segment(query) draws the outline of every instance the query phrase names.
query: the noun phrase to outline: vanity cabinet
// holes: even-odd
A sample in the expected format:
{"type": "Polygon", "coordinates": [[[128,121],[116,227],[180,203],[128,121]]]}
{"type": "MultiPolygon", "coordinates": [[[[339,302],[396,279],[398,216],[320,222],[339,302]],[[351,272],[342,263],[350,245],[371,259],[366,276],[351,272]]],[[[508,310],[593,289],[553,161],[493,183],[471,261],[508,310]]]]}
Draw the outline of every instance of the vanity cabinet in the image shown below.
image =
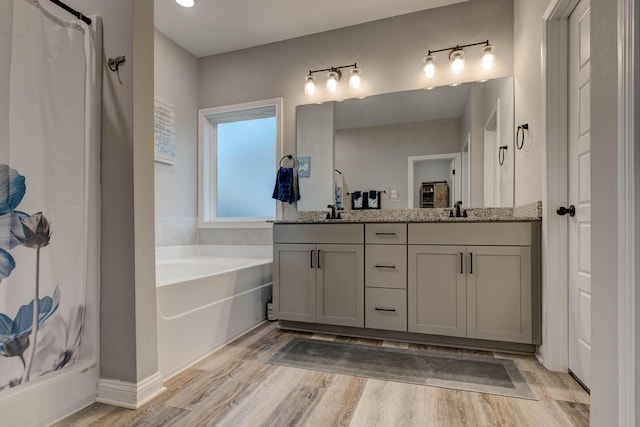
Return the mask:
{"type": "Polygon", "coordinates": [[[364,233],[362,224],[274,224],[274,311],[277,318],[283,320],[356,327],[364,327],[364,233]]]}
{"type": "Polygon", "coordinates": [[[407,331],[407,245],[407,223],[365,224],[365,328],[401,331],[407,331]]]}
{"type": "Polygon", "coordinates": [[[462,337],[466,337],[466,279],[461,266],[464,262],[461,256],[465,247],[453,246],[419,245],[410,245],[408,251],[408,269],[409,273],[408,282],[408,331],[413,332],[462,337]]]}
{"type": "Polygon", "coordinates": [[[274,224],[274,312],[284,328],[430,343],[506,349],[531,352],[541,343],[540,221],[444,222],[353,224],[352,223],[274,224]]]}
{"type": "Polygon", "coordinates": [[[536,227],[531,223],[515,223],[409,224],[408,331],[415,332],[519,343],[539,343],[538,313],[539,299],[539,287],[532,286],[532,267],[539,261],[532,256],[532,244],[536,239],[536,227]]]}

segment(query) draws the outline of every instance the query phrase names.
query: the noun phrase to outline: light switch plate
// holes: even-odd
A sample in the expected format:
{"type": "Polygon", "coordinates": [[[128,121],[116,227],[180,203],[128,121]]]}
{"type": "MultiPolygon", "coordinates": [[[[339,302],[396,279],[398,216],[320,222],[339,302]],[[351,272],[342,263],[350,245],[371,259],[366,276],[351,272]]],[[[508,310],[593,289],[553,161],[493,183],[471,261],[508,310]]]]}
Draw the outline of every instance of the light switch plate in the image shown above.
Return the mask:
{"type": "Polygon", "coordinates": [[[389,200],[392,201],[398,201],[400,198],[400,193],[398,189],[390,188],[389,191],[389,200]]]}

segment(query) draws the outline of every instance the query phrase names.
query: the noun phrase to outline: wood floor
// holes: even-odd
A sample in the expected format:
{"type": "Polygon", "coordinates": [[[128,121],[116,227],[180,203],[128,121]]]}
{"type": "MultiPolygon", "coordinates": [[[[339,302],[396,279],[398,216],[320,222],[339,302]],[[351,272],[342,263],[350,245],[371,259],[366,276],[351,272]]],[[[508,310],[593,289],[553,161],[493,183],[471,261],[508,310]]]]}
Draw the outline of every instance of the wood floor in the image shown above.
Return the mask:
{"type": "Polygon", "coordinates": [[[542,367],[535,357],[466,350],[284,331],[279,330],[276,323],[268,323],[259,327],[167,381],[167,392],[136,411],[96,403],[60,422],[57,426],[309,426],[479,426],[589,426],[589,396],[569,375],[551,372],[542,367]],[[535,401],[478,393],[392,382],[271,365],[265,363],[276,351],[296,335],[315,339],[349,341],[366,344],[483,355],[513,359],[539,400],[535,401]]]}

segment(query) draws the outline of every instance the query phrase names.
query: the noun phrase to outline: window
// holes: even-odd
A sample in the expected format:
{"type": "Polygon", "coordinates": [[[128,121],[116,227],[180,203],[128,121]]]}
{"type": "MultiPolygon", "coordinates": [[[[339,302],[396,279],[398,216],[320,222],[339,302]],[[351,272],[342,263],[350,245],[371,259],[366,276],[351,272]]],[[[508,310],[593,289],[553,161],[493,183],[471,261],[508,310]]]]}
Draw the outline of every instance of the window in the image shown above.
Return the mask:
{"type": "Polygon", "coordinates": [[[201,227],[255,227],[270,226],[264,221],[278,217],[276,200],[272,199],[277,163],[281,153],[281,122],[282,98],[223,107],[204,109],[199,111],[200,126],[199,157],[200,164],[199,221],[201,227]]]}

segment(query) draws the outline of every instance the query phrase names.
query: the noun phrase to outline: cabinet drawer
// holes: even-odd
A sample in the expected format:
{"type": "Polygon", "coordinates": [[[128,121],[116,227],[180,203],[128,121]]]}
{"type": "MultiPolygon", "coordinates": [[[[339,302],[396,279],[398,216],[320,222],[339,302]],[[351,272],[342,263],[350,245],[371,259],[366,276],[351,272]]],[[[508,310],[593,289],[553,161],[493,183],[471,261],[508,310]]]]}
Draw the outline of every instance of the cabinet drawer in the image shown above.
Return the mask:
{"type": "Polygon", "coordinates": [[[367,287],[392,288],[406,289],[407,277],[407,250],[405,245],[365,245],[365,283],[367,287]]]}
{"type": "Polygon", "coordinates": [[[365,328],[403,331],[407,331],[406,290],[396,289],[366,288],[365,293],[365,328]]]}
{"type": "Polygon", "coordinates": [[[360,244],[364,243],[364,228],[363,224],[274,224],[273,231],[273,239],[274,243],[287,243],[350,244],[360,244]]]}
{"type": "Polygon", "coordinates": [[[366,243],[371,244],[407,244],[407,225],[403,223],[389,223],[391,224],[382,223],[380,224],[365,224],[365,235],[366,243]]]}
{"type": "Polygon", "coordinates": [[[467,223],[456,222],[452,223],[431,223],[409,224],[409,244],[464,245],[502,245],[527,246],[532,244],[533,226],[528,222],[501,222],[467,223]]]}

